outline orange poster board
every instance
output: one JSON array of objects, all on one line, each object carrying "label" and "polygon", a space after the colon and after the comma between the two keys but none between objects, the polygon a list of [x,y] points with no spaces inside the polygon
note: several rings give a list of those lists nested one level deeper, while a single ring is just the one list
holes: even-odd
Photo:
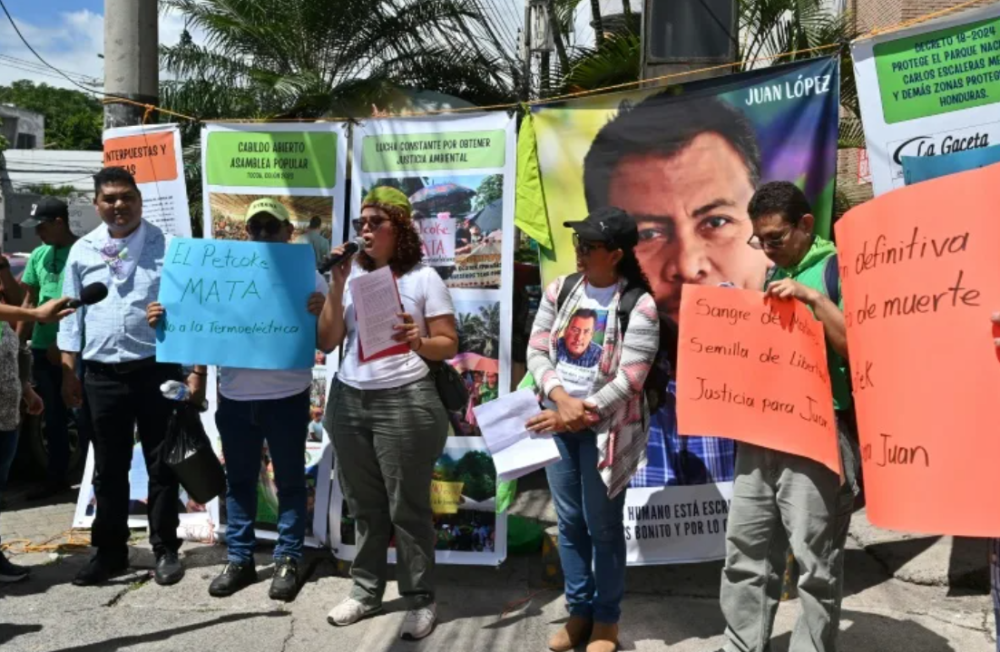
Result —
[{"label": "orange poster board", "polygon": [[823,327],[802,302],[769,300],[760,292],[685,284],[682,291],[678,352],[677,409],[679,433],[728,438],[814,459],[840,474],[839,453]]},{"label": "orange poster board", "polygon": [[168,131],[153,133],[107,139],[104,143],[104,166],[124,167],[134,176],[137,184],[172,181],[178,178],[177,159],[174,144],[175,133]]},{"label": "orange poster board", "polygon": [[836,226],[849,350],[861,442],[868,519],[879,527],[935,534],[1000,537],[1000,495],[996,483],[1000,452],[1000,430],[996,420],[1000,394],[1000,368],[989,316],[1000,308],[1000,164],[894,190],[849,211]]}]

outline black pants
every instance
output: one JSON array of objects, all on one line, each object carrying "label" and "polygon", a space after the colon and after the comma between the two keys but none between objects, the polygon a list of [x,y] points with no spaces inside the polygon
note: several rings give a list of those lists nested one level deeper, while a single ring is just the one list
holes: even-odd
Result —
[{"label": "black pants", "polygon": [[93,422],[95,453],[95,471],[93,483],[97,509],[92,529],[92,542],[100,554],[116,562],[127,559],[129,500],[130,495],[129,474],[136,429],[141,443],[148,474],[148,499],[147,508],[150,530],[150,542],[158,558],[167,551],[177,552],[181,544],[177,536],[179,491],[178,481],[163,459],[163,446],[168,421],[173,407],[172,402],[162,396],[159,387],[165,380],[181,379],[180,366],[154,363],[136,366],[120,366],[86,362],[84,384]]}]

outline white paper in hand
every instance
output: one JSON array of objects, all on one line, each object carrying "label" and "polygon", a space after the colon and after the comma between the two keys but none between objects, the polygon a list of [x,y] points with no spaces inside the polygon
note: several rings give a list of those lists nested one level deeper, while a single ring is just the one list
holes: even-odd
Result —
[{"label": "white paper in hand", "polygon": [[560,460],[560,455],[557,446],[549,435],[535,435],[526,428],[526,421],[541,412],[535,393],[529,389],[522,389],[474,408],[477,423],[493,459],[499,479],[504,482],[515,479]]},{"label": "white paper in hand", "polygon": [[356,311],[358,334],[366,359],[370,359],[387,350],[400,345],[394,338],[396,332],[393,327],[402,322],[398,315],[402,310],[395,280],[388,265],[373,272],[352,278],[350,282],[350,290]]}]

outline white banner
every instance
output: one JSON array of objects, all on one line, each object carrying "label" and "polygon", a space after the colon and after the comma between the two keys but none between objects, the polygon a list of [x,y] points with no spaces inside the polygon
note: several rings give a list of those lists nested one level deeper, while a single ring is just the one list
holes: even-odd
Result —
[{"label": "white banner", "polygon": [[[363,196],[374,187],[390,185],[399,189],[409,197],[424,247],[425,263],[433,266],[449,288],[454,302],[459,339],[459,355],[449,362],[462,374],[470,393],[470,403],[462,414],[452,414],[452,434],[436,469],[432,491],[437,537],[438,563],[497,565],[506,558],[506,515],[495,514],[496,471],[478,430],[472,408],[508,392],[511,375],[511,308],[513,303],[514,205],[516,156],[515,121],[505,113],[468,115],[368,120],[353,129],[352,215],[359,214]],[[354,559],[354,520],[346,510],[339,484],[335,482],[330,503],[331,546],[339,559]],[[389,548],[389,561],[395,560],[395,548]]]},{"label": "white banner", "polygon": [[672,563],[692,563],[716,560],[725,557],[725,542],[726,522],[732,497],[732,483],[722,483],[652,488],[630,488],[626,494],[624,522],[627,548],[627,564],[632,565],[660,565],[667,559]]},{"label": "white banner", "polygon": [[853,43],[852,50],[874,192],[876,196],[904,185],[902,156],[931,156],[987,147],[1000,141],[1000,3],[980,9],[967,11],[948,18]]},{"label": "white banner", "polygon": [[143,217],[166,233],[183,237],[191,237],[192,232],[184,172],[180,134],[176,124],[157,124],[122,127],[104,131],[103,137],[105,166],[124,167],[134,176],[143,198]]}]

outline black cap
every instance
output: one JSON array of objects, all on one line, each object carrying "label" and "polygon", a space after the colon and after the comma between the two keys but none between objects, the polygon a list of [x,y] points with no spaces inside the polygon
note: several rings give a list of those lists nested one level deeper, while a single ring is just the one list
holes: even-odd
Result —
[{"label": "black cap", "polygon": [[68,205],[64,202],[54,197],[47,196],[40,199],[37,203],[32,205],[30,217],[19,224],[23,228],[33,228],[45,222],[50,222],[61,217],[68,223],[69,218]]},{"label": "black cap", "polygon": [[564,226],[573,228],[582,240],[589,242],[601,242],[613,248],[628,249],[634,248],[638,242],[638,232],[637,225],[630,215],[623,210],[615,207],[604,207],[596,210],[581,221],[574,221],[564,222]]}]

